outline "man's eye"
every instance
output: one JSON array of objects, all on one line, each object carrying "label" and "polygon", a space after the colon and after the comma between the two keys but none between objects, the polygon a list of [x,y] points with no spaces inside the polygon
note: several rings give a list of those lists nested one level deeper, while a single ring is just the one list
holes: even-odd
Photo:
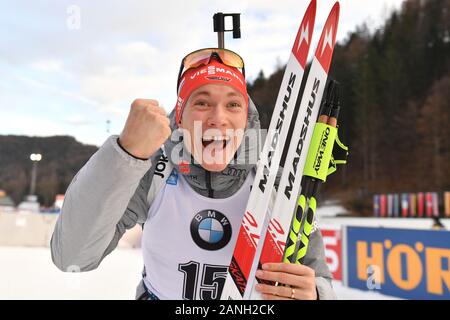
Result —
[{"label": "man's eye", "polygon": [[194,103],[196,104],[194,105],[201,106],[208,106],[208,103],[205,101],[198,101]]},{"label": "man's eye", "polygon": [[231,102],[230,104],[229,102],[229,107],[234,108],[240,108],[241,106],[241,104],[236,102]]}]

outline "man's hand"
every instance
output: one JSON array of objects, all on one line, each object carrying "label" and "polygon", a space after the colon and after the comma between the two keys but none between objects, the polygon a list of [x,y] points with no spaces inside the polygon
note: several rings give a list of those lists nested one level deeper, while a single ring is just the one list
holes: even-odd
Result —
[{"label": "man's hand", "polygon": [[277,286],[260,283],[256,285],[256,290],[262,294],[263,299],[270,300],[288,300],[292,299],[299,300],[316,300],[317,296],[315,280],[315,274],[314,270],[304,265],[283,263],[267,263],[263,265],[263,270],[258,270],[256,274],[257,279],[266,280],[279,284]]},{"label": "man's hand", "polygon": [[170,125],[170,121],[164,109],[160,107],[158,101],[146,99],[136,99],[132,104],[125,126],[119,138],[120,145],[132,155],[138,158],[147,159],[158,150],[161,146],[169,137],[171,133]]}]

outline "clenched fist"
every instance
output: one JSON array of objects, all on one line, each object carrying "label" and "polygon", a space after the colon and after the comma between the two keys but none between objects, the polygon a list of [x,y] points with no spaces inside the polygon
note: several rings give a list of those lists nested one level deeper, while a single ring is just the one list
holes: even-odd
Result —
[{"label": "clenched fist", "polygon": [[160,107],[158,101],[146,99],[137,99],[133,102],[124,128],[119,138],[120,145],[132,155],[138,158],[147,159],[159,149],[164,142],[171,136],[170,121],[164,109]]}]

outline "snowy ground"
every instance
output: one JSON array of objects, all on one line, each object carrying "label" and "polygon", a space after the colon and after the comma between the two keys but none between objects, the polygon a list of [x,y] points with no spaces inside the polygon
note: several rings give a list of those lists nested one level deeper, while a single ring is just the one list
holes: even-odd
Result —
[{"label": "snowy ground", "polygon": [[135,288],[139,280],[142,267],[142,261],[140,250],[126,249],[118,249],[110,255],[103,261],[99,269],[85,273],[64,273],[60,271],[53,265],[49,248],[0,247],[0,299],[103,299],[134,299]]},{"label": "snowy ground", "polygon": [[[0,300],[9,299],[118,299],[134,299],[135,288],[140,278],[140,273],[142,269],[142,257],[139,249],[128,249],[120,248],[116,250],[103,261],[99,269],[87,273],[77,274],[70,274],[59,271],[52,263],[49,248],[0,247]],[[381,295],[375,292],[368,292],[346,288],[337,281],[334,285],[339,299],[391,299],[391,297]]]},{"label": "snowy ground", "polygon": [[[99,269],[86,273],[64,273],[58,270],[52,263],[49,248],[37,247],[16,247],[0,246],[0,300],[5,299],[134,299],[135,288],[139,281],[143,263],[140,249],[130,249],[138,246],[140,242],[140,232],[128,232],[123,239],[122,247],[117,249],[103,261]],[[349,225],[408,228],[421,229],[430,229],[433,219],[401,219],[390,218],[386,219],[338,217],[335,216],[345,214],[345,209],[334,203],[329,203],[318,208],[317,215],[320,227],[339,227],[343,225]],[[339,282],[335,282],[334,287],[339,299],[360,299],[371,300],[396,298],[383,295],[373,291],[369,292],[345,287]],[[450,229],[450,218],[442,220],[447,229]]]},{"label": "snowy ground", "polygon": [[337,295],[339,300],[402,300],[399,298],[381,294],[375,291],[366,291],[355,289],[349,288],[342,285],[340,281],[334,281],[333,284],[334,289]]}]

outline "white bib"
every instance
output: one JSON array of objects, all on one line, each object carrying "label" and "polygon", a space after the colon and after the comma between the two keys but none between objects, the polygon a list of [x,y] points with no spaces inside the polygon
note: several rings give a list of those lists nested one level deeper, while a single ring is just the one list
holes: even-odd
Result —
[{"label": "white bib", "polygon": [[149,290],[161,299],[219,299],[235,245],[255,174],[252,170],[244,183],[236,193],[230,197],[222,199],[213,199],[200,195],[193,190],[182,175],[177,175],[174,170],[156,197],[149,211],[142,238],[142,249],[146,274],[144,281]]}]

